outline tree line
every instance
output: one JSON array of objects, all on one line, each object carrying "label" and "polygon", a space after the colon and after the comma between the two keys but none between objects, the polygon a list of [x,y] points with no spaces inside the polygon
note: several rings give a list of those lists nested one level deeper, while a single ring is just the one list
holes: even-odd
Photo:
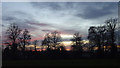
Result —
[{"label": "tree line", "polygon": [[[113,18],[110,19],[105,21],[105,24],[100,26],[91,26],[88,30],[88,38],[90,41],[90,45],[93,45],[98,47],[98,51],[100,55],[101,54],[104,48],[102,47],[105,47],[107,49],[108,45],[109,46],[111,47],[109,49],[113,56],[117,51],[117,44],[115,43],[116,39],[117,34],[116,36],[115,33],[116,30],[118,28],[116,27],[118,22],[117,19],[111,19]],[[105,50],[107,51],[109,50]]]},{"label": "tree line", "polygon": [[[116,37],[115,32],[117,27],[116,27],[118,22],[117,19],[116,19],[110,18],[112,19],[106,20],[104,24],[99,26],[91,26],[88,30],[88,37],[87,37],[89,41],[89,45],[87,45],[89,49],[89,51],[87,53],[83,51],[83,46],[84,48],[83,42],[80,41],[82,41],[82,37],[79,32],[78,32],[74,34],[72,39],[71,40],[73,43],[73,45],[71,45],[72,50],[71,50],[69,54],[73,54],[77,56],[77,55],[81,56],[79,55],[86,55],[86,54],[90,56],[90,55],[93,56],[93,54],[99,56],[100,56],[104,55],[108,53],[113,56],[115,56],[116,55],[118,51],[117,50]],[[8,45],[3,52],[3,54],[12,54],[14,55],[19,52],[21,55],[25,57],[26,54],[30,54],[28,53],[26,53],[26,48],[25,50],[26,45],[30,45],[31,43],[31,37],[30,33],[27,29],[23,29],[23,30],[20,28],[14,23],[12,23],[7,30],[6,33],[7,41],[6,39],[5,44],[7,44]],[[40,46],[47,46],[47,50],[46,50],[48,53],[47,54],[52,51],[56,51],[53,53],[57,54],[55,53],[62,51],[62,53],[60,54],[64,55],[64,51],[66,54],[65,46],[60,46],[60,42],[62,42],[62,39],[60,33],[56,31],[52,31],[54,32],[48,33],[44,36],[44,38],[41,43],[43,44]],[[35,47],[35,52],[37,52],[37,48],[36,47],[38,44],[38,40],[34,40],[33,43]],[[97,51],[94,53],[93,49],[94,47],[98,47]],[[110,48],[107,47],[111,46],[110,47]],[[45,52],[40,52],[43,53]],[[32,52],[31,54],[33,54]],[[36,55],[35,53],[34,55]]]},{"label": "tree line", "polygon": [[23,51],[25,51],[25,45],[26,45],[30,44],[31,36],[29,33],[30,32],[26,29],[22,30],[18,27],[19,26],[14,23],[13,23],[11,24],[10,25],[8,29],[7,28],[6,35],[7,39],[5,40],[5,44],[9,46],[6,47],[9,48],[14,51],[16,51],[18,47]]}]

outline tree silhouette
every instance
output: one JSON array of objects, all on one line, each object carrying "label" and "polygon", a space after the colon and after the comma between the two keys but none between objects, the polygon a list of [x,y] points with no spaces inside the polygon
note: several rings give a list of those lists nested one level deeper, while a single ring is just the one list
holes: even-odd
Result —
[{"label": "tree silhouette", "polygon": [[21,29],[14,23],[10,24],[10,25],[6,32],[7,36],[7,39],[10,41],[8,42],[12,44],[11,47],[12,50],[17,50],[17,48],[18,38],[21,32]]},{"label": "tree silhouette", "polygon": [[55,31],[51,33],[51,41],[53,45],[53,47],[57,48],[55,47],[60,44],[57,42],[61,42],[61,37],[59,32]]},{"label": "tree silhouette", "polygon": [[114,54],[117,52],[117,48],[115,42],[115,33],[117,21],[117,19],[112,19],[112,18],[108,20],[106,20],[105,24],[107,28],[107,32],[109,37],[108,36],[109,39],[107,41],[111,47],[111,51],[113,55]]},{"label": "tree silhouette", "polygon": [[115,42],[115,33],[117,21],[117,19],[112,19],[112,18],[108,20],[107,19],[104,26],[97,26],[97,27],[95,26],[91,26],[88,31],[89,32],[88,36],[88,40],[89,39],[91,44],[93,45],[97,45],[98,47],[98,53],[101,53],[101,48],[103,48],[103,46],[108,45],[105,47],[110,46],[111,46],[111,52],[113,56],[117,51],[117,48]]},{"label": "tree silhouette", "polygon": [[90,44],[96,46],[97,44],[98,49],[99,56],[101,52],[102,54],[102,46],[106,45],[105,44],[105,39],[106,41],[105,37],[106,33],[106,29],[105,26],[101,26],[95,27],[96,26],[91,26],[88,31],[89,32],[88,37],[89,41],[90,39]]},{"label": "tree silhouette", "polygon": [[[92,48],[94,45],[96,45],[96,38],[98,37],[96,36],[96,27],[95,26],[92,26],[88,29],[88,38],[90,40],[90,44]],[[91,49],[93,49],[91,48]]]},{"label": "tree silhouette", "polygon": [[37,51],[36,47],[38,42],[36,39],[33,43],[34,43],[35,47],[35,51]]},{"label": "tree silhouette", "polygon": [[47,45],[48,47],[49,48],[53,48],[51,47],[57,48],[55,47],[60,44],[58,42],[62,41],[61,40],[61,37],[59,33],[60,32],[55,31],[54,32],[48,33],[46,34],[44,40],[42,41],[42,45]]},{"label": "tree silhouette", "polygon": [[81,37],[82,38],[80,34],[79,36],[79,32],[77,33],[75,33],[73,39],[72,38],[73,43],[74,43],[72,47],[73,47],[73,50],[78,51],[82,51],[82,47],[81,44],[82,46],[81,39],[82,41]]},{"label": "tree silhouette", "polygon": [[29,44],[30,43],[31,35],[30,35],[28,30],[26,29],[25,29],[19,38],[20,42],[20,43],[22,46],[22,50],[25,51],[25,45]]},{"label": "tree silhouette", "polygon": [[60,51],[65,51],[65,47],[63,46],[61,46],[59,47]]},{"label": "tree silhouette", "polygon": [[50,48],[51,42],[51,38],[49,33],[48,32],[45,36],[44,40],[42,42],[42,47],[44,45],[48,46],[48,50]]},{"label": "tree silhouette", "polygon": [[[98,42],[98,51],[102,52],[100,51],[104,49],[102,49],[104,47],[107,39],[106,38],[106,27],[104,26],[99,26],[97,27],[98,33],[98,35],[97,35],[99,39]],[[102,45],[102,48],[101,47]]]}]

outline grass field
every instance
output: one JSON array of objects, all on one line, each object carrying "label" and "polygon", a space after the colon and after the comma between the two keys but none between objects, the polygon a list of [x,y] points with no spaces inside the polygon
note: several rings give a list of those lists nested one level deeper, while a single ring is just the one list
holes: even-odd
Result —
[{"label": "grass field", "polygon": [[8,60],[10,61],[4,60],[2,64],[3,64],[3,68],[4,66],[11,67],[26,67],[24,66],[29,67],[88,67],[88,68],[92,67],[93,68],[93,67],[97,68],[95,67],[100,68],[106,67],[115,68],[120,68],[120,60],[114,59],[81,59],[77,60],[11,60],[13,61]]}]

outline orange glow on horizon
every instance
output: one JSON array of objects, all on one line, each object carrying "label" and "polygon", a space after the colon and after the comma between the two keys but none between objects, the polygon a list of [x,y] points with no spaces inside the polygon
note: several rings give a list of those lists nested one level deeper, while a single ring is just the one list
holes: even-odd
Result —
[{"label": "orange glow on horizon", "polygon": [[69,48],[64,49],[67,51],[68,51],[72,50]]}]

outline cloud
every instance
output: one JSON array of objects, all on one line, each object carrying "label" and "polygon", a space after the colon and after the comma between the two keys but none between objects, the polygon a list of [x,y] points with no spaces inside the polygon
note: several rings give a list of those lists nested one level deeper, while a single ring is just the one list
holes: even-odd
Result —
[{"label": "cloud", "polygon": [[38,10],[46,9],[50,11],[56,12],[59,13],[63,11],[62,15],[63,17],[67,14],[77,16],[75,17],[80,17],[86,19],[95,19],[105,16],[112,14],[116,14],[117,13],[113,11],[116,10],[117,10],[117,2],[50,2],[52,3],[46,2],[42,2],[44,3],[38,2],[31,2],[31,5],[35,8],[40,9]]},{"label": "cloud", "polygon": [[58,11],[60,10],[64,10],[67,9],[65,10],[75,7],[73,5],[75,4],[71,2],[31,2],[31,5],[36,8],[41,9],[41,8],[44,9],[45,8]]},{"label": "cloud", "polygon": [[64,29],[66,28],[62,29],[64,32],[65,33],[74,34],[75,32],[79,32],[75,29]]},{"label": "cloud", "polygon": [[[94,26],[95,25],[104,23],[105,19],[106,19],[112,16],[117,16],[117,3],[113,2],[114,3],[104,2],[85,2],[33,2],[29,3],[11,3],[5,3],[3,7],[6,6],[11,9],[4,10],[7,8],[4,8],[3,17],[3,25],[9,24],[15,22],[20,26],[23,28],[26,28],[32,31],[30,32],[35,34],[33,35],[36,37],[40,37],[37,35],[41,34],[41,36],[45,34],[46,32],[50,32],[56,30],[62,32],[64,34],[74,34],[76,32],[80,32],[80,34],[85,35],[86,37],[88,28],[92,25]],[[20,6],[22,6],[21,8],[17,8]]]},{"label": "cloud", "polygon": [[52,26],[50,24],[42,23],[41,23],[29,22],[29,24],[39,26]]},{"label": "cloud", "polygon": [[46,32],[50,32],[52,30],[44,29],[40,31]]},{"label": "cloud", "polygon": [[14,11],[16,12],[12,12],[8,14],[2,16],[2,19],[4,23],[2,24],[4,25],[12,23],[16,23],[17,24],[22,28],[24,29],[25,28],[32,30],[37,29],[37,28],[32,26],[27,23],[31,22],[35,22],[37,21],[33,19],[31,15],[21,11]]},{"label": "cloud", "polygon": [[[80,13],[76,14],[76,16],[81,17],[85,19],[95,19],[105,16],[112,14],[116,14],[116,13],[112,11],[115,10],[117,10],[117,3],[94,3],[91,5],[89,5],[85,8],[84,13],[80,14],[78,14]],[[117,12],[118,11],[116,11],[116,12]]]},{"label": "cloud", "polygon": [[2,19],[3,20],[7,21],[11,21],[16,19],[16,17],[7,16],[3,16]]}]

